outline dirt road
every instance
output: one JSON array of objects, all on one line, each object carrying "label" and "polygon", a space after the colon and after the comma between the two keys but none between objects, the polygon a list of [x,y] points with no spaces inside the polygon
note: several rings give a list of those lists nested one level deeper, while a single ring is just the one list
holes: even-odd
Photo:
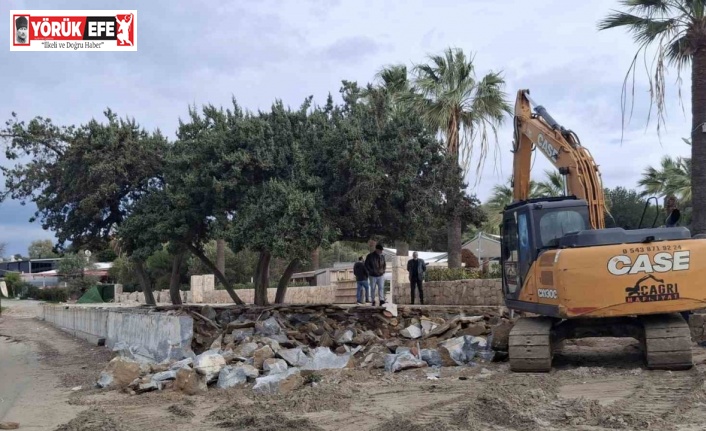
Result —
[{"label": "dirt road", "polygon": [[39,310],[37,301],[15,301],[3,300],[3,307],[7,307],[0,318],[0,421],[20,422],[22,429],[51,430],[72,418],[85,408],[68,404],[73,388],[77,386],[89,387],[95,378],[84,374],[99,372],[111,355],[106,349],[94,347],[66,335],[35,318]]},{"label": "dirt road", "polygon": [[[555,361],[555,369],[549,374],[510,374],[507,363],[490,363],[469,367],[409,370],[392,375],[381,370],[372,371],[356,369],[321,372],[315,386],[308,385],[290,394],[275,396],[254,395],[250,387],[226,390],[211,389],[205,396],[186,397],[172,390],[135,395],[95,389],[91,386],[111,356],[107,350],[73,339],[30,317],[33,310],[14,308],[0,320],[0,359],[1,397],[11,401],[0,402],[0,420],[20,421],[23,429],[59,430],[64,431],[210,430],[301,431],[305,430],[358,431],[561,430],[647,429],[687,431],[706,428],[705,349],[694,345],[696,367],[686,372],[649,371],[643,368],[637,343],[624,339],[590,339],[568,344]],[[81,385],[82,389],[75,391],[70,388]]]}]

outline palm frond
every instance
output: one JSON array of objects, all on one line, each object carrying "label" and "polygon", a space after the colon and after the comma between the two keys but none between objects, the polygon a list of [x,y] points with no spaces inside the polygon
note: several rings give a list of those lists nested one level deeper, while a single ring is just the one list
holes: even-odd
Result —
[{"label": "palm frond", "polygon": [[[632,101],[630,111],[631,119],[634,106],[635,76],[637,61],[640,53],[644,53],[650,94],[650,103],[646,127],[650,122],[653,104],[657,106],[657,133],[661,140],[661,129],[666,124],[665,85],[665,73],[667,66],[676,66],[679,99],[683,109],[681,94],[681,72],[688,64],[693,53],[693,48],[690,44],[690,31],[694,30],[695,17],[703,15],[703,1],[667,0],[622,0],[622,4],[628,7],[629,12],[614,11],[598,23],[599,31],[614,28],[624,28],[631,34],[638,45],[638,49],[629,66],[623,84],[621,99],[621,108],[623,116],[622,127],[624,133],[628,81],[632,72]],[[648,48],[655,48],[652,64],[648,65],[646,60]]]}]

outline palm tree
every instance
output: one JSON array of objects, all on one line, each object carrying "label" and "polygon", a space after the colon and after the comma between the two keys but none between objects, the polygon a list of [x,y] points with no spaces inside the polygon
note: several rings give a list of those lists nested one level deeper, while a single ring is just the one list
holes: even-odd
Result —
[{"label": "palm tree", "polygon": [[[692,199],[691,174],[692,170],[691,163],[691,158],[685,157],[678,157],[664,156],[661,160],[659,168],[648,166],[643,172],[642,177],[638,182],[638,186],[642,187],[643,191],[639,194],[643,197],[652,196],[664,197],[672,195],[676,197],[680,201],[682,206],[690,206]],[[687,139],[682,139],[687,145],[691,145],[691,141]]]},{"label": "palm tree", "polygon": [[[464,178],[467,173],[473,148],[477,146],[481,150],[477,172],[481,171],[490,142],[490,133],[497,138],[497,128],[502,124],[505,114],[511,114],[511,109],[503,91],[504,81],[500,74],[492,72],[485,75],[480,80],[476,78],[473,58],[469,58],[459,49],[447,48],[442,55],[429,56],[429,63],[418,65],[413,68],[412,90],[405,98],[431,129],[436,130],[444,137],[448,154],[460,162]],[[448,222],[448,266],[452,268],[461,266],[461,249],[462,233],[460,216],[454,213]]]},{"label": "palm tree", "polygon": [[[505,207],[513,202],[513,197],[512,178],[509,178],[505,184],[497,184],[493,187],[491,196],[483,206],[488,216],[488,221],[484,223],[481,229],[485,232],[493,234],[499,234],[499,226],[502,220],[502,213]],[[542,184],[546,185],[549,181],[538,183],[534,180],[530,180],[530,189],[529,198],[535,198],[547,195],[541,185]],[[550,194],[550,196],[556,196],[563,194],[563,190],[558,194]],[[550,171],[546,171],[546,175],[550,175]]]},{"label": "palm tree", "polygon": [[627,12],[615,11],[599,23],[599,30],[622,27],[631,32],[639,47],[628,71],[623,88],[623,100],[626,93],[626,85],[630,70],[634,71],[640,51],[652,46],[656,46],[655,60],[653,64],[654,80],[650,76],[650,93],[652,100],[656,102],[658,114],[658,133],[664,120],[665,98],[665,71],[668,66],[674,66],[679,73],[690,64],[692,84],[691,88],[692,124],[691,133],[692,151],[691,160],[696,161],[691,172],[693,215],[691,227],[694,234],[706,233],[706,135],[702,130],[706,117],[706,3],[702,0],[622,0],[621,3],[629,8]]},{"label": "palm tree", "polygon": [[557,170],[545,170],[544,172],[546,177],[545,180],[536,184],[536,191],[539,196],[552,196],[552,197],[564,195],[564,191],[565,187],[564,182],[564,177]]}]

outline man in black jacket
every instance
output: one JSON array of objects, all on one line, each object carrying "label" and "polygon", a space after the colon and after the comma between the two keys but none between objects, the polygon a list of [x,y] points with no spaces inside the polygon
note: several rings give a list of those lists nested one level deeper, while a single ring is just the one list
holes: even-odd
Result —
[{"label": "man in black jacket", "polygon": [[411,304],[414,304],[415,298],[415,287],[417,287],[419,291],[420,303],[424,305],[423,291],[422,284],[423,286],[424,273],[426,270],[426,264],[423,259],[418,259],[418,252],[413,252],[413,259],[410,259],[407,263],[407,271],[409,272],[409,276],[411,291]]},{"label": "man in black jacket", "polygon": [[381,306],[385,303],[384,288],[384,276],[386,268],[386,264],[385,257],[382,253],[383,249],[382,245],[378,243],[375,248],[375,251],[368,254],[365,260],[365,266],[371,279],[370,287],[371,291],[371,305],[375,306],[375,288],[378,287],[378,291],[379,305]]},{"label": "man in black jacket", "polygon": [[362,305],[362,291],[366,292],[365,293],[365,303],[369,303],[370,293],[370,287],[368,281],[369,274],[366,268],[363,260],[363,256],[360,256],[358,260],[354,265],[353,271],[356,278],[357,285],[356,283],[357,290],[356,295],[357,301],[357,305]]}]

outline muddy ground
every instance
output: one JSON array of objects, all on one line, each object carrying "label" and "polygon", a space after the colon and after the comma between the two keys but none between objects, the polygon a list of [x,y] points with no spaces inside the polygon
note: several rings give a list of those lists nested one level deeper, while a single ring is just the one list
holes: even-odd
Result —
[{"label": "muddy ground", "polygon": [[320,372],[314,382],[291,394],[275,396],[256,395],[248,388],[209,391],[208,395],[188,397],[172,390],[135,395],[95,389],[91,385],[112,355],[108,351],[74,339],[33,318],[32,313],[11,307],[0,319],[0,333],[5,342],[19,343],[37,361],[14,364],[13,374],[30,376],[29,381],[3,418],[0,408],[0,420],[21,422],[22,428],[71,431],[204,430],[302,431],[311,430],[361,431],[541,430],[595,430],[618,429],[697,430],[706,428],[706,389],[704,385],[706,350],[694,344],[695,368],[683,372],[649,371],[644,368],[637,343],[627,339],[589,339],[568,343],[555,360],[555,369],[549,374],[510,374],[507,363],[490,363],[469,367],[407,370],[392,375],[381,370],[370,371],[357,369]]}]

